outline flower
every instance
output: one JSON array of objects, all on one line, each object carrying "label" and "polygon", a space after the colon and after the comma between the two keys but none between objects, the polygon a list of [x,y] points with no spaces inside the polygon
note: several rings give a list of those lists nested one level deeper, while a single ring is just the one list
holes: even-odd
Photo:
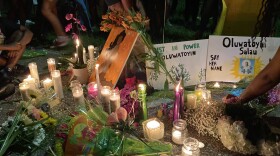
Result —
[{"label": "flower", "polygon": [[67,20],[71,20],[73,18],[73,14],[66,14],[65,19]]},{"label": "flower", "polygon": [[[79,29],[83,31],[86,31],[87,30],[85,26],[81,24],[80,20],[74,17],[74,15],[70,13],[71,14],[66,14],[65,19],[69,21],[71,21],[71,23],[67,24],[65,28],[65,31],[68,32],[75,28],[77,28],[78,31]],[[72,38],[75,39],[79,38],[77,37],[77,33],[75,32],[72,33]]]}]

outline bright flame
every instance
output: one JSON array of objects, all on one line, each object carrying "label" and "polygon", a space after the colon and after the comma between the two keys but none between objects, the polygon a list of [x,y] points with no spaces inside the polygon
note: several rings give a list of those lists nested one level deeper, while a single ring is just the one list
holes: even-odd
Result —
[{"label": "bright flame", "polygon": [[95,67],[97,70],[99,68],[99,64],[96,64]]},{"label": "bright flame", "polygon": [[178,85],[176,87],[176,92],[178,92],[180,88],[180,84],[181,80]]},{"label": "bright flame", "polygon": [[79,46],[79,42],[80,43],[78,38],[77,40],[76,38],[76,46]]},{"label": "bright flame", "polygon": [[50,83],[52,80],[49,78],[47,78],[43,81],[46,83]]}]

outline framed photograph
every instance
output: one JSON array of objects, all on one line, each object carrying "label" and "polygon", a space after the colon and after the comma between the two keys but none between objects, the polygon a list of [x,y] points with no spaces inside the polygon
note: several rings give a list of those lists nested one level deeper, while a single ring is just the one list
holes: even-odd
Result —
[{"label": "framed photograph", "polygon": [[[126,30],[120,27],[114,27],[111,31],[108,37],[100,55],[96,63],[99,64],[99,74],[100,82],[102,86],[110,86],[111,88],[115,88],[115,87],[127,61],[137,40],[138,36],[138,33],[134,31],[130,30]],[[89,82],[96,81],[96,71],[94,70],[91,75]]]}]

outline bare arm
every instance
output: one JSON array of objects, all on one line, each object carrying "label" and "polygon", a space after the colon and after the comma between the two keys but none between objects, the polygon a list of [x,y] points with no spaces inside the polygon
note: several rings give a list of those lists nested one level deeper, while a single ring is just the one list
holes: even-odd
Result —
[{"label": "bare arm", "polygon": [[246,88],[244,92],[241,94],[239,99],[240,99],[242,103],[247,102],[263,94],[274,87],[275,86],[280,82],[280,47],[279,47],[275,55],[270,62],[254,79]]}]

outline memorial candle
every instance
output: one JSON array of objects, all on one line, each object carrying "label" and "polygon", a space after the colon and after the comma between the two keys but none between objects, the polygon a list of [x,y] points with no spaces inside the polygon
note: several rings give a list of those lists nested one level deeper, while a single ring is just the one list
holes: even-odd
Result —
[{"label": "memorial candle", "polygon": [[65,98],[64,97],[62,84],[60,72],[59,70],[55,70],[51,72],[53,83],[55,92],[57,95],[59,99]]},{"label": "memorial candle", "polygon": [[52,80],[48,78],[43,81],[43,86],[45,90],[48,90],[52,85]]},{"label": "memorial candle", "polygon": [[101,100],[103,104],[104,111],[110,114],[111,113],[110,102],[111,88],[108,86],[103,86],[101,89]]},{"label": "memorial candle", "polygon": [[146,85],[144,84],[139,84],[138,87],[138,96],[140,103],[140,105],[142,109],[143,116],[143,120],[147,120],[148,116],[147,108],[146,99]]},{"label": "memorial candle", "polygon": [[84,47],[83,49],[83,61],[86,65],[87,63],[86,50]]},{"label": "memorial candle", "polygon": [[89,57],[91,61],[94,60],[94,46],[93,45],[89,45],[88,48],[89,53]]},{"label": "memorial candle", "polygon": [[119,91],[115,89],[116,90],[112,90],[110,97],[110,104],[111,112],[115,112],[120,106],[120,96]]},{"label": "memorial candle", "polygon": [[34,62],[32,62],[28,64],[30,72],[31,77],[33,77],[34,78],[36,82],[36,86],[38,86],[40,81],[39,80],[39,76],[37,66],[38,65]]},{"label": "memorial candle", "polygon": [[80,43],[78,38],[77,40],[76,38],[76,53],[78,54],[79,47],[79,43]]},{"label": "memorial candle", "polygon": [[53,58],[49,58],[47,59],[48,69],[50,73],[54,70],[56,70],[56,68],[55,59]]},{"label": "memorial candle", "polygon": [[97,83],[93,82],[92,82],[90,83],[89,83],[87,88],[88,90],[88,98],[91,99],[96,98],[98,96],[98,92]]},{"label": "memorial candle", "polygon": [[29,101],[29,97],[30,97],[28,92],[29,86],[30,85],[26,82],[23,82],[19,84],[19,88],[21,96],[24,101]]},{"label": "memorial candle", "polygon": [[152,118],[152,119],[147,120],[142,123],[143,127],[144,136],[147,140],[151,140],[152,141],[162,139],[164,135],[164,124],[161,122],[156,118]]},{"label": "memorial candle", "polygon": [[28,83],[30,88],[36,89],[37,87],[36,88],[37,84],[36,86],[36,80],[35,79],[30,76],[32,75],[28,75],[28,77],[27,78],[23,80],[23,82],[27,82]]},{"label": "memorial candle", "polygon": [[180,119],[181,108],[182,109],[184,109],[180,107],[182,107],[183,89],[180,85],[180,83],[176,86],[175,91],[175,99],[173,107],[173,121],[178,120],[176,119]]},{"label": "memorial candle", "polygon": [[74,98],[74,103],[81,105],[84,105],[85,103],[84,94],[83,96],[83,91],[82,87],[78,86],[74,86],[76,87],[72,88],[72,94]]},{"label": "memorial candle", "polygon": [[96,64],[95,66],[96,80],[98,91],[98,95],[100,99],[100,93],[101,95],[100,91],[101,93],[101,86],[99,76],[99,72],[98,67],[99,69],[99,64]]}]

